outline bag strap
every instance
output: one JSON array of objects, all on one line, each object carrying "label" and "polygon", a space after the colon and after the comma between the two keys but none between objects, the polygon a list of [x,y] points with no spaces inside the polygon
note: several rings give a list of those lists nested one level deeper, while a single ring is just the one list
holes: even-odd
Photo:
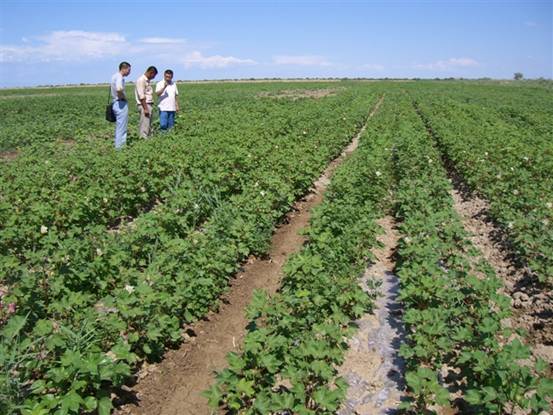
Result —
[{"label": "bag strap", "polygon": [[108,89],[108,98],[107,105],[111,104],[110,103],[111,97],[111,81]]}]

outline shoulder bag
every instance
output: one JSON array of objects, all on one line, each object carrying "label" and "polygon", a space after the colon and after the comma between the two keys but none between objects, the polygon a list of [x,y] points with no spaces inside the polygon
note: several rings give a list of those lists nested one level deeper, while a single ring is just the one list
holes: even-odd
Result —
[{"label": "shoulder bag", "polygon": [[116,116],[113,109],[113,105],[111,102],[111,86],[110,84],[109,91],[108,100],[108,104],[106,105],[105,114],[105,119],[110,122],[115,122],[116,120]]}]

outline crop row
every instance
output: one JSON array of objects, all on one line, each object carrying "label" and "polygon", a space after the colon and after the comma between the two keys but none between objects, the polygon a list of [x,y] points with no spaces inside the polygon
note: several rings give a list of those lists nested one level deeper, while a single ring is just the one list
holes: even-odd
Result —
[{"label": "crop row", "polygon": [[532,129],[514,126],[504,121],[492,111],[480,111],[478,107],[467,104],[457,104],[450,100],[435,100],[418,103],[427,123],[432,129],[441,148],[470,187],[480,193],[490,204],[490,214],[501,225],[508,235],[519,256],[524,259],[533,273],[543,282],[553,276],[553,200],[551,190],[553,186],[553,178],[550,173],[553,169],[551,134],[536,134]]},{"label": "crop row", "polygon": [[[166,344],[179,341],[181,326],[205,314],[214,304],[241,261],[250,254],[264,251],[274,225],[295,199],[307,190],[329,159],[337,155],[365,116],[369,102],[366,92],[307,105],[295,125],[282,113],[286,129],[272,137],[264,137],[256,143],[246,141],[250,148],[240,147],[229,149],[234,158],[254,164],[246,176],[237,166],[228,169],[228,174],[241,176],[240,191],[223,197],[217,186],[198,192],[184,181],[175,185],[165,203],[137,218],[131,226],[121,228],[119,232],[106,232],[102,226],[80,235],[76,230],[64,239],[51,238],[32,267],[14,266],[8,294],[2,301],[13,301],[17,306],[17,315],[10,318],[3,330],[0,354],[5,371],[2,386],[3,403],[21,408],[24,413],[72,413],[95,410],[106,414],[110,407],[109,390],[123,382],[138,359],[159,355]],[[146,142],[136,147],[138,161],[152,150],[154,145]],[[157,145],[171,147],[179,135],[156,139]],[[202,213],[202,206],[209,206],[210,214]]]},{"label": "crop row", "polygon": [[[43,152],[43,144],[53,143],[69,145],[88,142],[97,145],[105,140],[113,147],[113,126],[105,121],[102,110],[106,103],[108,92],[108,85],[97,87],[70,87],[35,89],[17,89],[0,91],[0,111],[3,115],[3,121],[0,127],[0,152],[18,150]],[[220,106],[232,109],[235,103],[247,100],[255,101],[256,94],[262,91],[275,91],[286,88],[303,89],[328,88],[328,83],[296,83],[290,84],[285,83],[241,84],[222,83],[198,85],[183,83],[179,84],[181,108],[177,121],[180,129],[186,128],[189,121],[196,118],[204,110]],[[127,96],[133,98],[130,103],[129,136],[131,140],[136,139],[138,131],[138,112],[134,104],[134,85],[127,84]],[[54,146],[63,149],[63,145]]]},{"label": "crop row", "polygon": [[489,85],[462,83],[455,85],[450,84],[434,85],[427,85],[427,88],[417,88],[419,93],[423,93],[426,97],[422,100],[432,100],[438,96],[446,96],[458,103],[467,104],[481,112],[491,113],[498,118],[516,127],[531,131],[533,135],[553,134],[549,127],[550,121],[553,116],[553,103],[551,99],[551,91],[539,85],[511,86]]},{"label": "crop row", "polygon": [[[150,208],[153,204],[166,199],[174,187],[186,182],[199,190],[217,186],[223,194],[237,192],[241,182],[257,164],[267,157],[267,148],[256,145],[260,140],[271,139],[275,144],[270,153],[278,153],[278,136],[294,134],[298,138],[308,135],[316,135],[319,125],[312,121],[319,117],[318,108],[334,106],[337,110],[354,97],[355,93],[347,93],[338,97],[332,97],[318,105],[305,101],[295,103],[270,100],[245,100],[193,111],[182,127],[178,126],[174,140],[156,140],[132,146],[124,152],[115,153],[109,144],[93,142],[80,144],[67,150],[59,145],[43,146],[40,152],[29,151],[21,155],[14,161],[0,165],[0,221],[3,225],[0,234],[0,248],[24,257],[26,250],[34,251],[41,241],[45,232],[54,232],[59,239],[76,228],[80,232],[98,225],[112,227],[129,217],[133,217]],[[340,125],[352,125],[352,119],[339,119]]]},{"label": "crop row", "polygon": [[[108,279],[101,277],[109,269],[142,267],[151,252],[144,252],[146,242],[154,239],[135,231],[127,244],[120,242],[119,232],[107,232],[103,219],[96,220],[89,210],[96,209],[113,218],[111,196],[129,195],[125,207],[131,207],[133,198],[141,197],[141,191],[135,188],[148,183],[158,192],[163,203],[155,208],[153,213],[144,217],[146,222],[162,205],[165,211],[174,211],[180,227],[191,232],[211,216],[215,206],[258,182],[258,176],[287,164],[281,160],[297,158],[300,153],[306,160],[319,154],[319,134],[333,134],[340,139],[336,144],[344,143],[362,121],[366,103],[363,93],[354,98],[349,95],[317,106],[307,102],[301,110],[282,104],[273,111],[283,119],[278,122],[273,121],[279,128],[269,128],[268,136],[261,136],[254,130],[260,126],[254,122],[252,128],[240,127],[240,123],[230,120],[226,124],[236,124],[235,128],[217,129],[209,136],[210,142],[194,141],[179,135],[161,138],[135,146],[115,164],[122,169],[133,168],[142,174],[122,175],[123,179],[113,182],[97,179],[92,172],[86,174],[95,184],[91,187],[76,187],[52,189],[52,201],[26,199],[29,205],[36,205],[43,213],[39,216],[22,214],[18,215],[19,208],[11,209],[8,199],[17,197],[8,193],[5,197],[5,212],[14,220],[4,222],[1,230],[3,255],[0,264],[3,285],[10,286],[42,279],[61,274],[64,288],[81,292],[98,290]],[[55,215],[64,210],[77,217],[73,222],[58,224]],[[89,163],[106,165],[104,171],[109,171],[110,161],[121,153],[105,155]],[[106,255],[97,253],[116,251],[120,261],[108,260]],[[295,173],[300,181],[305,179],[301,169]],[[88,211],[83,214],[78,202],[87,206]],[[66,196],[68,203],[55,203]],[[80,156],[76,156],[72,162],[79,165]],[[126,257],[136,259],[135,263],[124,261]],[[132,250],[121,250],[128,245],[133,246]],[[104,264],[98,265],[98,257],[102,257]],[[285,131],[281,130],[283,123],[287,126]],[[60,169],[61,176],[67,173]],[[316,121],[324,115],[323,121]],[[24,237],[27,230],[30,237]]]},{"label": "crop row", "polygon": [[323,203],[314,209],[306,234],[308,240],[303,249],[288,260],[284,268],[284,275],[279,293],[269,298],[263,291],[257,291],[247,313],[251,320],[241,353],[231,353],[228,357],[229,367],[218,374],[216,384],[206,393],[212,406],[217,407],[221,405],[233,413],[250,414],[286,413],[302,414],[334,414],[343,400],[347,386],[344,380],[337,377],[336,366],[342,362],[347,345],[345,339],[353,332],[350,322],[372,308],[374,293],[369,295],[359,286],[358,279],[371,257],[370,249],[377,245],[376,236],[380,230],[375,222],[390,206],[391,158],[389,121],[393,121],[394,106],[385,100],[379,111],[371,120],[357,150],[337,169]]},{"label": "crop row", "polygon": [[93,88],[69,89],[36,90],[31,95],[21,90],[15,90],[10,94],[0,94],[0,110],[4,116],[4,120],[0,129],[0,151],[14,150],[19,147],[59,140],[84,140],[93,130],[99,130],[107,133],[111,129],[101,116],[99,111],[106,103],[108,90],[108,86],[100,89]]},{"label": "crop row", "polygon": [[539,360],[533,368],[529,362],[529,350],[514,333],[502,326],[502,320],[510,315],[510,303],[507,297],[499,293],[502,284],[489,265],[481,259],[478,251],[472,246],[452,205],[451,185],[442,166],[439,153],[407,96],[397,105],[401,122],[396,132],[395,155],[395,167],[398,180],[396,215],[401,222],[400,229],[402,236],[398,251],[397,273],[400,279],[400,298],[405,308],[404,321],[409,337],[400,352],[407,362],[406,379],[411,398],[404,406],[416,413],[433,413],[437,406],[455,406],[463,412],[488,413],[508,413],[515,408],[524,408],[536,414],[548,408],[547,398],[553,395],[553,383],[544,377],[548,365]]}]

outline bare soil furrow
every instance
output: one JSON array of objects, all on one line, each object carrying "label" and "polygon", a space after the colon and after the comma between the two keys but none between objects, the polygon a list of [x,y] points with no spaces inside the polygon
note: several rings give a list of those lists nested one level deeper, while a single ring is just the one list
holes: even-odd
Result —
[{"label": "bare soil furrow", "polygon": [[470,234],[471,243],[480,251],[483,257],[493,268],[495,272],[504,282],[504,293],[512,298],[513,316],[505,324],[528,332],[526,339],[532,347],[533,352],[536,357],[543,357],[553,368],[553,290],[542,287],[537,287],[534,279],[525,268],[520,266],[514,255],[507,249],[508,245],[502,231],[490,218],[488,214],[489,208],[488,202],[467,189],[458,176],[451,174],[454,186],[452,193],[455,209],[462,219],[465,230]]},{"label": "bare soil furrow", "polygon": [[349,349],[346,354],[344,363],[339,370],[341,376],[345,378],[349,385],[346,401],[337,414],[342,415],[367,415],[392,413],[398,406],[404,393],[405,386],[403,377],[404,371],[404,363],[398,353],[399,348],[405,337],[405,331],[401,320],[402,314],[401,305],[398,301],[399,281],[394,272],[395,264],[393,257],[399,238],[393,217],[387,216],[377,222],[385,231],[378,239],[384,246],[373,251],[377,261],[367,268],[360,282],[364,290],[369,292],[375,281],[381,284],[379,290],[381,294],[376,303],[374,312],[366,314],[355,322],[359,328],[355,335],[349,340]]}]

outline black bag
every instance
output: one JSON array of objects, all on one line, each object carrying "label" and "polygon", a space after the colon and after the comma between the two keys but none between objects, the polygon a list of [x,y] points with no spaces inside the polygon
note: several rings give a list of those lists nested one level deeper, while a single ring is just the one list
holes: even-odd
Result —
[{"label": "black bag", "polygon": [[108,101],[108,105],[106,105],[105,118],[106,120],[110,122],[114,122],[116,121],[116,117],[115,113],[113,109],[113,105],[114,104],[110,103],[111,97],[111,86],[109,90]]}]

